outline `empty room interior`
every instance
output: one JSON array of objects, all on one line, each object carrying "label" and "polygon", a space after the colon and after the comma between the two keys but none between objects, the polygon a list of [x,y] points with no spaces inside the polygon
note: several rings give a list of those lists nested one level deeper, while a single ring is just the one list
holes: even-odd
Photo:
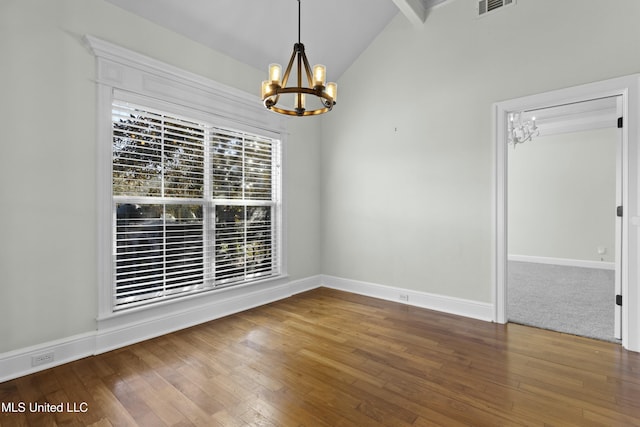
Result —
[{"label": "empty room interior", "polygon": [[0,0],[0,114],[3,126],[0,161],[0,425],[269,426],[640,425],[640,10],[638,0],[217,0]]}]

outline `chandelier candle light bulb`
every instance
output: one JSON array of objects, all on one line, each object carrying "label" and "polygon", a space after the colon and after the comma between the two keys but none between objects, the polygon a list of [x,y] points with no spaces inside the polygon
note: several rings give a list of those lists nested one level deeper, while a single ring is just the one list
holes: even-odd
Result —
[{"label": "chandelier candle light bulb", "polygon": [[265,95],[271,91],[271,81],[268,80],[264,80],[262,83],[261,95],[264,100],[265,96]]},{"label": "chandelier candle light bulb", "polygon": [[280,86],[281,84],[282,72],[282,68],[280,64],[279,64],[274,63],[269,65],[269,76],[271,83]]},{"label": "chandelier candle light bulb", "polygon": [[326,68],[324,65],[318,64],[313,67],[313,86],[316,87],[320,87],[325,86],[326,76]]},{"label": "chandelier candle light bulb", "polygon": [[326,89],[326,93],[330,96],[334,103],[336,102],[337,96],[337,83],[331,82],[327,84]]}]

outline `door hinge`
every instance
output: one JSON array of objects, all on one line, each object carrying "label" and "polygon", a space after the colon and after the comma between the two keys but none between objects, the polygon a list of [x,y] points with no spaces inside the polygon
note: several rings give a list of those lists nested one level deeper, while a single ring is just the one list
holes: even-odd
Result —
[{"label": "door hinge", "polygon": [[622,306],[622,295],[616,295],[616,305],[621,306]]},{"label": "door hinge", "polygon": [[617,206],[616,211],[617,218],[618,217],[622,217],[623,215],[623,206]]},{"label": "door hinge", "polygon": [[617,127],[619,128],[623,128],[623,117],[619,117],[617,121]]}]

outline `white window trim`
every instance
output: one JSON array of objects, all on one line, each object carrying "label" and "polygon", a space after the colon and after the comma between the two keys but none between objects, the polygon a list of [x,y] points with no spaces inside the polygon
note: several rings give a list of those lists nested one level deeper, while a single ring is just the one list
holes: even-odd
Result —
[{"label": "white window trim", "polygon": [[[214,294],[225,293],[224,298],[236,298],[240,292],[257,292],[285,284],[287,279],[285,188],[281,188],[280,276],[185,297],[119,312],[113,312],[112,301],[113,272],[112,257],[113,248],[112,238],[111,117],[112,102],[117,93],[117,99],[141,103],[152,103],[151,107],[161,108],[170,106],[172,111],[186,111],[195,118],[215,118],[217,124],[239,130],[256,133],[281,140],[282,163],[286,157],[286,144],[285,119],[264,109],[258,97],[241,91],[86,34],[85,41],[97,59],[97,154],[96,159],[97,187],[97,208],[98,330],[110,329],[128,323],[168,317],[167,305],[173,306],[170,312],[180,313],[215,302]],[[282,170],[281,182],[284,187],[286,171]]]}]

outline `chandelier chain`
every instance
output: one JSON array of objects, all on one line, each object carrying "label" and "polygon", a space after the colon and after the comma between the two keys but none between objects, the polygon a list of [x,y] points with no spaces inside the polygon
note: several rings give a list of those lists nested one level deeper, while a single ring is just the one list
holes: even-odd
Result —
[{"label": "chandelier chain", "polygon": [[298,42],[300,45],[301,41],[301,0],[298,0]]}]

